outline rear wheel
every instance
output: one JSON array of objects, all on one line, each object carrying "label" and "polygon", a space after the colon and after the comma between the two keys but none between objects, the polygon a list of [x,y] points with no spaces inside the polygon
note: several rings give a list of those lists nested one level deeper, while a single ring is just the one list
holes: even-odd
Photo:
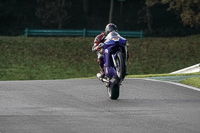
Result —
[{"label": "rear wheel", "polygon": [[110,99],[114,100],[118,99],[119,95],[119,88],[120,88],[118,84],[114,84],[116,85],[110,86],[108,88],[108,94]]}]

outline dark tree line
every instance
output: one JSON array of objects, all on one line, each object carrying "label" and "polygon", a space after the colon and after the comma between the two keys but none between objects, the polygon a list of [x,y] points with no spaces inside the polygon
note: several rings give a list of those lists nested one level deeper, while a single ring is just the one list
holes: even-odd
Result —
[{"label": "dark tree line", "polygon": [[134,30],[132,31],[142,30],[149,36],[180,36],[200,33],[200,0],[127,0],[123,1],[119,0],[54,0],[0,0],[0,35],[22,35],[25,28],[40,29],[84,29],[82,28],[90,29],[103,30],[108,22],[112,22],[116,24],[120,30]]}]

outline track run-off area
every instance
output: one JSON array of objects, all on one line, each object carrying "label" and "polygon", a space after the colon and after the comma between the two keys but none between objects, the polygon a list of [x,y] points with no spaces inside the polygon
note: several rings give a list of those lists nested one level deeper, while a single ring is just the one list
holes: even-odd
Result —
[{"label": "track run-off area", "polygon": [[120,89],[120,95],[118,100],[109,100],[105,84],[96,79],[79,79],[57,80],[40,80],[18,81],[0,81],[0,133],[200,133],[200,92],[197,87],[196,90],[189,87],[162,81],[139,79],[126,79]]}]

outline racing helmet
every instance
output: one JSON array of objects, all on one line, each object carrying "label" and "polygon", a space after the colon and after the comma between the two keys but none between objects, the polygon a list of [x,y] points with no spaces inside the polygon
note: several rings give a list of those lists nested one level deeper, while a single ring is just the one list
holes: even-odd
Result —
[{"label": "racing helmet", "polygon": [[110,32],[114,31],[117,32],[118,30],[116,25],[112,23],[111,23],[107,24],[107,25],[105,29],[105,33],[107,36]]}]

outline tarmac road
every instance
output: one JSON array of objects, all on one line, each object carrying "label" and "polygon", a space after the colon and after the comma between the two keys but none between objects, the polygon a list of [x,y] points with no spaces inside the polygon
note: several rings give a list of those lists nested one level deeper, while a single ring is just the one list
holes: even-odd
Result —
[{"label": "tarmac road", "polygon": [[125,79],[120,91],[120,96],[118,100],[109,100],[104,83],[101,82],[96,79],[71,79],[69,80],[53,80],[19,81],[0,81],[0,133],[200,133],[200,92],[198,91],[168,83],[137,79]]}]

